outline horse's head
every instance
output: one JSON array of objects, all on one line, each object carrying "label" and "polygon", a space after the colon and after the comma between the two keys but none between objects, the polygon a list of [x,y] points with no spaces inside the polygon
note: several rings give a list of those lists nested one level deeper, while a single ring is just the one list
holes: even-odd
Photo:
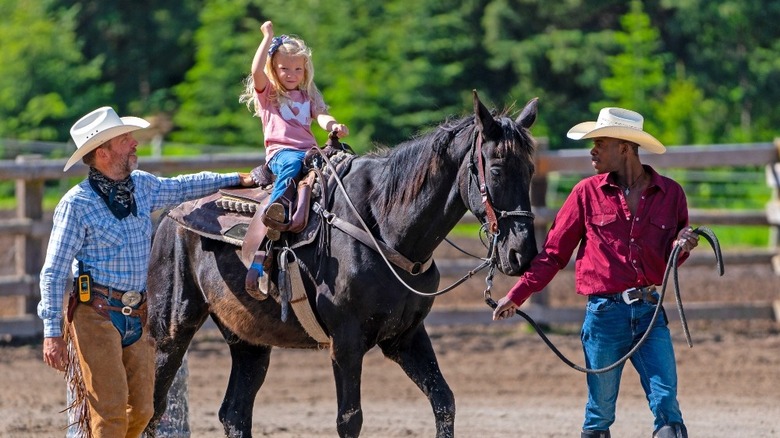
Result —
[{"label": "horse's head", "polygon": [[464,203],[483,225],[491,242],[496,246],[494,250],[500,271],[508,275],[519,275],[526,269],[537,252],[530,198],[530,186],[534,168],[533,160],[534,142],[529,131],[537,116],[537,99],[530,100],[515,121],[505,116],[494,117],[480,101],[475,90],[474,97],[475,128],[472,149],[460,169],[459,187]]}]

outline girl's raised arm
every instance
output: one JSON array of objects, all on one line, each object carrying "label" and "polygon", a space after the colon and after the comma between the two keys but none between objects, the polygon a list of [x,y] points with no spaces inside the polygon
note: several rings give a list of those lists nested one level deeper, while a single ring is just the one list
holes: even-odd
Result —
[{"label": "girl's raised arm", "polygon": [[255,89],[258,91],[263,91],[267,85],[268,79],[264,71],[264,67],[268,56],[268,51],[274,36],[272,21],[266,21],[261,26],[261,30],[263,34],[263,38],[255,54],[252,62],[251,71]]}]

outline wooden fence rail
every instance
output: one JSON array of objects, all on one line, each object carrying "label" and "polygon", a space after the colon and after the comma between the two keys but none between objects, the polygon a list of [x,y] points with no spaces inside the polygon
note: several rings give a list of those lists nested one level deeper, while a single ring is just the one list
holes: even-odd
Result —
[{"label": "wooden fence rail", "polygon": [[[15,218],[0,220],[0,235],[15,235],[15,275],[0,276],[0,296],[15,296],[24,298],[20,316],[0,318],[0,336],[40,336],[42,325],[36,315],[36,306],[39,298],[38,275],[43,263],[43,249],[51,228],[51,220],[45,218],[43,205],[44,185],[45,181],[84,178],[86,168],[80,163],[63,174],[64,160],[43,159],[39,156],[20,156],[13,160],[0,160],[0,180],[14,180],[17,205]],[[691,210],[691,219],[693,223],[770,226],[772,230],[769,249],[748,254],[726,255],[727,263],[762,263],[772,261],[776,271],[780,273],[780,203],[778,199],[780,139],[772,143],[672,147],[663,155],[643,154],[642,161],[657,168],[672,168],[695,169],[731,166],[766,166],[767,183],[774,191],[766,210],[730,212],[702,210]],[[547,151],[542,147],[536,157],[536,173],[532,187],[532,205],[537,216],[536,227],[540,243],[556,211],[545,205],[548,175],[553,172],[566,173],[592,174],[588,149]],[[206,170],[249,170],[264,160],[263,153],[244,153],[240,154],[207,154],[190,157],[139,158],[139,167],[150,172],[167,175]],[[457,270],[461,264],[458,260],[436,261],[444,275]],[[536,300],[535,304],[546,316],[555,310]],[[467,216],[464,220],[473,220],[473,216]]]}]

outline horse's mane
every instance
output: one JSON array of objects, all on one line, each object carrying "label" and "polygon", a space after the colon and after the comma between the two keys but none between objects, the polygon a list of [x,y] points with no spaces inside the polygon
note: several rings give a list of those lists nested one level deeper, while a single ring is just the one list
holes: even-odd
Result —
[{"label": "horse's mane", "polygon": [[[417,198],[426,181],[446,166],[447,149],[454,147],[462,148],[464,155],[470,148],[476,127],[474,115],[470,115],[456,120],[448,120],[430,132],[422,134],[391,149],[384,147],[366,155],[384,161],[383,174],[384,185],[375,185],[370,197],[379,201],[375,204],[379,210],[375,213],[380,217],[386,217],[391,210],[406,207]],[[506,111],[496,118],[497,125],[501,132],[501,140],[497,156],[503,156],[513,148],[522,147],[526,159],[531,161],[534,150],[534,141],[529,132],[519,127],[505,116]],[[449,163],[456,166],[460,163]],[[456,139],[461,139],[456,145]]]}]

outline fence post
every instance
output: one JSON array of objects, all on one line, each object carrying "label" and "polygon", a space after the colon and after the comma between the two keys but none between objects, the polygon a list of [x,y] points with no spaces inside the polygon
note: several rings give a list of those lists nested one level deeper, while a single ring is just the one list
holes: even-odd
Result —
[{"label": "fence post", "polygon": [[767,184],[772,190],[771,198],[766,207],[767,221],[770,227],[769,236],[769,247],[775,252],[772,261],[773,269],[776,275],[780,276],[780,138],[775,138],[774,143],[778,153],[777,162],[766,164],[766,180]]},{"label": "fence post", "polygon": [[[541,210],[546,209],[546,200],[548,185],[548,171],[541,166],[539,158],[548,151],[549,145],[547,139],[538,140],[535,159],[538,171],[532,179],[530,197],[532,209]],[[537,220],[535,223],[534,233],[538,249],[541,250],[546,239],[547,234],[548,224]],[[549,298],[547,293],[547,286],[539,292],[533,295],[529,301],[534,304],[544,307],[549,306]]]},{"label": "fence post", "polygon": [[[16,273],[23,276],[29,283],[29,287],[25,292],[21,307],[24,314],[36,314],[37,299],[40,295],[38,283],[39,270],[43,263],[43,238],[36,235],[17,235],[15,240],[16,254]],[[43,205],[44,181],[39,179],[31,180],[17,179],[15,185],[15,191],[17,207],[16,216],[20,219],[28,219],[34,222],[40,222],[43,218]],[[42,155],[21,155],[16,157],[15,162],[26,167],[42,159]]]}]

